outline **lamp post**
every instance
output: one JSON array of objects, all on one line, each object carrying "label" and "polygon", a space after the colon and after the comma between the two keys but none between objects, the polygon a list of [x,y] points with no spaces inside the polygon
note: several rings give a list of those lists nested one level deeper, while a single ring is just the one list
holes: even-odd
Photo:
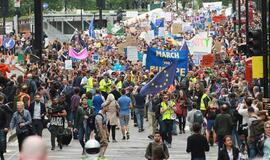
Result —
[{"label": "lamp post", "polygon": [[238,31],[241,36],[241,31],[240,33],[241,29],[241,0],[238,0],[238,28],[239,26]]},{"label": "lamp post", "polygon": [[269,98],[269,90],[268,86],[269,80],[269,71],[268,64],[268,56],[267,39],[268,35],[267,34],[267,0],[262,0],[262,40],[263,62],[263,69],[264,76],[263,80],[264,88],[264,98]]}]

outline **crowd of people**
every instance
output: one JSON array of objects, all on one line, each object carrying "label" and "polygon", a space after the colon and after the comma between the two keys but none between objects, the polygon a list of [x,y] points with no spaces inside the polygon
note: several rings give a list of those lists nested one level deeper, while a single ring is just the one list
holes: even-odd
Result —
[{"label": "crowd of people", "polygon": [[[238,46],[244,42],[244,33],[237,33],[234,29],[231,17],[227,17],[227,21],[223,24],[215,23],[210,28],[194,26],[194,33],[183,33],[184,39],[190,39],[202,30],[213,31],[213,47],[217,41],[222,45],[221,51],[211,50],[216,59],[212,68],[204,68],[194,65],[190,54],[189,71],[185,77],[175,77],[174,90],[165,90],[156,94],[144,95],[140,93],[141,88],[157,74],[158,70],[154,69],[146,70],[141,60],[135,63],[128,60],[125,55],[117,50],[117,46],[125,40],[116,36],[104,36],[101,32],[98,39],[94,39],[82,31],[75,34],[70,42],[52,41],[43,51],[43,60],[39,63],[28,63],[27,59],[31,44],[31,36],[26,39],[16,35],[16,51],[24,53],[24,65],[26,71],[24,76],[11,75],[9,79],[6,74],[10,71],[3,58],[0,65],[1,76],[0,101],[0,146],[1,160],[4,160],[4,154],[6,150],[6,133],[11,129],[16,129],[20,152],[23,140],[30,135],[35,134],[41,136],[44,128],[48,128],[51,135],[51,151],[56,149],[55,138],[61,150],[64,143],[63,137],[67,127],[72,128],[73,139],[79,139],[82,149],[82,154],[85,155],[85,144],[89,139],[91,133],[95,132],[95,138],[100,142],[100,159],[104,158],[109,142],[117,143],[116,134],[116,129],[121,128],[122,140],[130,140],[130,120],[134,120],[134,126],[138,128],[138,135],[145,130],[145,118],[151,127],[148,138],[154,140],[146,149],[145,158],[153,160],[169,158],[169,150],[176,139],[172,135],[192,133],[188,138],[186,151],[191,154],[191,160],[201,160],[206,159],[205,152],[210,150],[209,145],[217,145],[219,149],[218,160],[225,160],[252,159],[262,156],[264,160],[269,159],[270,153],[270,121],[268,121],[268,114],[264,109],[262,101],[263,96],[260,80],[255,80],[251,83],[245,80],[245,64],[247,57]],[[147,44],[143,39],[138,42],[139,52],[145,53],[148,47],[155,47],[160,49],[173,50],[181,48],[167,43],[163,37],[159,37],[152,40],[151,44]],[[74,47],[78,52],[85,47],[89,50],[89,55],[85,60],[79,60],[69,57],[68,50]],[[143,29],[137,24],[135,32],[131,31],[129,26],[125,28],[125,36],[132,36],[138,38]],[[66,70],[64,61],[72,58],[72,70]],[[182,12],[177,15],[185,20],[193,19]],[[112,68],[117,64],[123,68],[117,71]],[[98,54],[99,61],[93,59],[94,54]],[[208,11],[211,15],[217,13]],[[170,29],[170,24],[166,27]]]}]

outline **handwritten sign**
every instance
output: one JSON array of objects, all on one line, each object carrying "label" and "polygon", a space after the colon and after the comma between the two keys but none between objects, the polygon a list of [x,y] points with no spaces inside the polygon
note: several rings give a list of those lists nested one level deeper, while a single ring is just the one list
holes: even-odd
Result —
[{"label": "handwritten sign", "polygon": [[173,25],[172,23],[171,30],[171,31],[173,35],[178,34],[180,34],[182,31],[182,24],[178,23],[174,23]]},{"label": "handwritten sign", "polygon": [[207,54],[209,55],[204,55],[201,61],[201,67],[203,68],[212,67],[214,64],[215,58],[213,54]]}]

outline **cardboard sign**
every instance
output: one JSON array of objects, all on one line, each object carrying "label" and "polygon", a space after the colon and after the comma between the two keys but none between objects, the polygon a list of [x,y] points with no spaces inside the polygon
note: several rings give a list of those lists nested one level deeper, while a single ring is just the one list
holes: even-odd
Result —
[{"label": "cardboard sign", "polygon": [[137,41],[136,37],[132,36],[127,36],[126,39],[126,44],[129,46],[136,46],[137,45]]},{"label": "cardboard sign", "polygon": [[217,40],[216,42],[215,40],[215,46],[214,44],[215,50],[216,52],[220,52],[221,50],[221,46],[222,46],[221,42]]},{"label": "cardboard sign", "polygon": [[212,67],[214,64],[215,59],[214,55],[210,54],[206,55],[204,55],[201,61],[201,67],[203,68]]},{"label": "cardboard sign", "polygon": [[138,60],[138,53],[137,46],[127,46],[127,59],[133,62],[137,62]]},{"label": "cardboard sign", "polygon": [[124,53],[124,49],[128,46],[127,45],[126,43],[122,43],[118,45],[118,52],[119,54],[123,54]]},{"label": "cardboard sign", "polygon": [[65,60],[65,69],[68,70],[72,70],[73,69],[72,66],[72,60]]},{"label": "cardboard sign", "polygon": [[129,18],[133,18],[138,16],[138,11],[127,11],[126,13],[126,17]]},{"label": "cardboard sign", "polygon": [[178,23],[174,23],[173,25],[172,23],[171,30],[171,31],[173,35],[178,34],[180,34],[182,31],[182,24]]}]

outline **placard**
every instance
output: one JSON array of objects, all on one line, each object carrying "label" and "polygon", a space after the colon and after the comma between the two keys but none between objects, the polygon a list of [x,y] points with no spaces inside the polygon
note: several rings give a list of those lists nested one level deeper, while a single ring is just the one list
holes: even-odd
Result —
[{"label": "placard", "polygon": [[68,70],[72,70],[73,69],[72,66],[72,60],[65,60],[65,69]]},{"label": "placard", "polygon": [[127,46],[127,59],[133,62],[137,62],[138,60],[138,53],[137,46]]},{"label": "placard", "polygon": [[178,23],[173,23],[171,27],[171,31],[173,35],[178,34],[180,34],[182,31],[182,24]]},{"label": "placard", "polygon": [[213,67],[214,65],[215,60],[215,56],[213,54],[209,54],[207,55],[203,55],[201,62],[201,66],[202,68]]}]

